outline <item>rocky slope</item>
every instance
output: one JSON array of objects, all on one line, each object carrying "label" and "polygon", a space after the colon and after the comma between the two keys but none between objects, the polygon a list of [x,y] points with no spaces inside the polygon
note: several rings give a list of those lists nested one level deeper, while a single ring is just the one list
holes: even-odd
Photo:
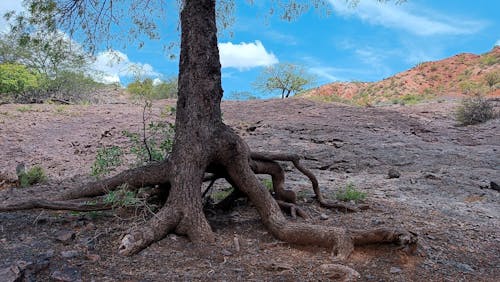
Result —
[{"label": "rocky slope", "polygon": [[423,62],[411,69],[378,82],[371,83],[357,82],[341,82],[328,84],[311,90],[303,95],[307,97],[311,97],[322,100],[341,101],[364,105],[371,105],[393,103],[413,103],[425,99],[436,97],[453,97],[480,94],[491,96],[500,96],[500,46],[496,46],[493,50],[481,55],[465,53],[441,60],[432,62]]}]

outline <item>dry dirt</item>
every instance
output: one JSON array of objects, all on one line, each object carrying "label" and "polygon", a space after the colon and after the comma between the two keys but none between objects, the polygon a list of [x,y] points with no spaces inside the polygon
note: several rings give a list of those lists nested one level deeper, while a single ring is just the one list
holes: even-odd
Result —
[{"label": "dry dirt", "polygon": [[[77,213],[45,211],[10,212],[0,214],[0,282],[17,269],[24,269],[26,281],[198,281],[202,280],[231,281],[318,281],[336,280],[330,264],[343,264],[359,272],[361,281],[496,281],[500,275],[500,220],[499,191],[493,190],[490,182],[500,183],[500,118],[475,126],[457,127],[453,119],[454,101],[434,102],[408,107],[398,105],[366,108],[321,103],[299,99],[223,103],[224,120],[238,131],[254,150],[299,153],[305,158],[304,164],[315,172],[326,196],[333,197],[338,190],[350,183],[368,195],[366,201],[370,209],[357,213],[346,214],[320,208],[311,198],[312,192],[306,179],[288,164],[283,164],[287,172],[287,186],[299,194],[300,204],[317,224],[362,228],[388,226],[403,227],[419,234],[419,244],[414,254],[408,254],[396,246],[373,246],[357,248],[347,261],[334,261],[328,249],[310,246],[291,245],[276,240],[265,230],[252,206],[243,202],[231,212],[212,214],[208,216],[218,238],[216,247],[199,250],[182,237],[171,235],[131,258],[116,255],[120,237],[133,224],[140,224],[141,218],[130,212]],[[37,194],[45,194],[89,180],[90,167],[99,146],[112,144],[127,145],[127,139],[120,134],[122,130],[138,131],[140,125],[141,107],[133,104],[114,104],[90,106],[33,105],[29,107],[9,104],[0,106],[0,174],[4,180],[14,180],[16,164],[23,162],[28,166],[38,164],[44,167],[50,179],[50,184],[24,188],[0,187],[0,203]],[[155,104],[156,114],[174,101],[160,101]],[[388,169],[395,169],[402,175],[398,178],[388,179]],[[235,249],[235,239],[240,243],[239,251]]]}]

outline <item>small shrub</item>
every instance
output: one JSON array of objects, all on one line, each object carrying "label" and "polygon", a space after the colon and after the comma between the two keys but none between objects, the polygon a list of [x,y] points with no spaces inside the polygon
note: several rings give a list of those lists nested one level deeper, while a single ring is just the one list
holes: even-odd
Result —
[{"label": "small shrub", "polygon": [[20,112],[28,112],[33,111],[33,107],[30,105],[25,105],[18,107],[16,110]]},{"label": "small shrub", "polygon": [[107,148],[106,147],[98,149],[96,159],[93,164],[91,168],[91,174],[96,177],[99,177],[108,173],[121,164],[122,149],[117,146],[112,146]]},{"label": "small shrub", "polygon": [[110,204],[114,208],[123,208],[127,207],[136,206],[142,201],[137,196],[135,192],[127,189],[127,185],[123,185],[119,189],[112,191],[105,195],[104,200],[103,200],[105,204]]},{"label": "small shrub", "polygon": [[366,197],[366,193],[360,191],[356,189],[353,183],[350,183],[346,185],[345,189],[341,191],[336,194],[336,198],[341,201],[352,201],[356,202],[364,200]]},{"label": "small shrub", "polygon": [[493,105],[490,101],[480,96],[475,97],[467,98],[462,101],[461,105],[457,108],[456,113],[456,120],[462,125],[471,125],[481,123],[494,118],[498,115],[495,113]]},{"label": "small shrub", "polygon": [[481,55],[480,61],[481,65],[485,66],[489,66],[500,63],[500,57],[496,55],[492,54]]},{"label": "small shrub", "polygon": [[221,201],[227,197],[233,192],[234,188],[230,187],[229,188],[225,188],[225,189],[212,192],[211,195],[212,200],[217,201],[217,202]]},{"label": "small shrub", "polygon": [[270,191],[274,190],[273,189],[273,183],[271,179],[266,179],[262,180],[263,185]]},{"label": "small shrub", "polygon": [[484,79],[487,84],[490,88],[493,88],[496,84],[500,83],[500,71],[494,71],[496,72],[492,72],[485,75]]},{"label": "small shrub", "polygon": [[46,181],[47,177],[42,167],[41,167],[37,165],[26,171],[20,171],[18,175],[19,183],[21,187],[27,187],[37,183],[42,183]]}]

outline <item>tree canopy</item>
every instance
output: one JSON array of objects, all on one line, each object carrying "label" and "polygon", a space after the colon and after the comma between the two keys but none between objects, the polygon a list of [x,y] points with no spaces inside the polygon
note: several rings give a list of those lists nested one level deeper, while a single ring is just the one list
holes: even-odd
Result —
[{"label": "tree canopy", "polygon": [[254,87],[259,90],[265,92],[278,92],[281,94],[281,98],[287,98],[306,89],[306,87],[312,85],[314,82],[314,77],[305,70],[305,68],[299,65],[288,63],[280,63],[265,68],[261,73],[254,83]]}]

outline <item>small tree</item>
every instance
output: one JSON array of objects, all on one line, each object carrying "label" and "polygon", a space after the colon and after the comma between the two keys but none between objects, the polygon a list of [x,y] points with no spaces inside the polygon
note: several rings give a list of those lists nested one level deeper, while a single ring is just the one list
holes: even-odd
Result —
[{"label": "small tree", "polygon": [[311,75],[301,66],[289,63],[282,63],[272,66],[266,67],[254,83],[254,87],[260,91],[269,92],[275,92],[277,91],[281,93],[281,98],[283,99],[302,91],[309,85],[314,84],[314,77]]}]

